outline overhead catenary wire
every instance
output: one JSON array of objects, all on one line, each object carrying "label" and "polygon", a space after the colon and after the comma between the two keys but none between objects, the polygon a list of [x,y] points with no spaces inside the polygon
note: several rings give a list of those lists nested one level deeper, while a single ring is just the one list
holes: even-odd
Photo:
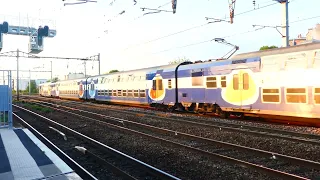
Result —
[{"label": "overhead catenary wire", "polygon": [[[157,54],[170,51],[172,50],[184,48],[188,47],[202,44],[207,43],[212,41],[212,39],[211,39],[209,40],[208,40],[197,42],[191,44],[175,47],[169,49],[163,50],[156,52],[150,54]],[[225,38],[232,37],[236,36],[250,33],[263,29],[264,28],[257,28],[259,29],[255,29],[246,31],[239,33],[234,34],[222,37],[220,38]],[[320,14],[319,16],[315,16],[311,17],[298,20],[290,22],[290,24],[294,24],[295,23],[309,20],[317,18],[320,18]]]},{"label": "overhead catenary wire", "polygon": [[[152,42],[153,42],[166,38],[179,34],[195,29],[203,27],[212,23],[206,23],[204,24],[203,24],[191,27],[177,32],[160,37],[150,40],[145,42],[130,46],[124,49],[123,51],[125,51],[129,49],[138,47],[142,45],[148,44]],[[264,8],[274,5],[278,4],[278,2],[274,3],[259,7],[260,8],[245,11],[234,15],[234,17],[248,13]],[[223,19],[227,19],[226,17],[224,18],[220,18]]]}]

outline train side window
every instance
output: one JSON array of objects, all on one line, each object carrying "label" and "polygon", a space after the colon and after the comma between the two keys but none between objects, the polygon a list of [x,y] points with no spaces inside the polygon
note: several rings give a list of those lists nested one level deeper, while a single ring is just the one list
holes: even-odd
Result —
[{"label": "train side window", "polygon": [[140,97],[146,97],[146,93],[145,90],[141,90],[139,91]]},{"label": "train side window", "polygon": [[286,91],[286,99],[287,103],[306,103],[307,101],[307,95],[306,88],[287,88]]},{"label": "train side window", "polygon": [[122,96],[122,90],[118,90],[117,93],[118,91],[117,96],[120,97]]},{"label": "train side window", "polygon": [[314,100],[315,104],[320,104],[320,88],[314,88]]},{"label": "train side window", "polygon": [[248,90],[249,88],[249,77],[248,73],[243,73],[243,88],[244,90]]},{"label": "train side window", "polygon": [[117,96],[117,90],[113,90],[113,96]]},{"label": "train side window", "polygon": [[192,86],[203,86],[203,72],[201,71],[199,72],[192,72],[191,77],[192,75]]},{"label": "train side window", "polygon": [[109,90],[108,93],[109,96],[112,96],[112,90]]},{"label": "train side window", "polygon": [[233,77],[233,88],[234,90],[238,90],[239,88],[239,81],[238,74],[234,74]]},{"label": "train side window", "polygon": [[122,90],[122,96],[126,97],[127,95],[127,90]]},{"label": "train side window", "polygon": [[265,103],[280,103],[280,89],[279,89],[263,88],[262,91],[262,102]]},{"label": "train side window", "polygon": [[128,90],[127,96],[129,97],[133,97],[133,91],[132,90]]},{"label": "train side window", "polygon": [[172,82],[170,78],[168,81],[168,88],[171,89],[172,87]]},{"label": "train side window", "polygon": [[221,87],[224,88],[226,87],[226,76],[221,76]]},{"label": "train side window", "polygon": [[134,97],[137,98],[139,97],[139,90],[134,90]]},{"label": "train side window", "polygon": [[217,78],[215,77],[207,77],[206,80],[206,84],[207,88],[217,88]]}]

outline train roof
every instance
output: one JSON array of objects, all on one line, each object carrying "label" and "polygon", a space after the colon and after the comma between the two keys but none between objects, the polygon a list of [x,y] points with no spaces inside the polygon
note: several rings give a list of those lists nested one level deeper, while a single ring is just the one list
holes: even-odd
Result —
[{"label": "train roof", "polygon": [[243,59],[253,57],[259,57],[273,55],[289,53],[294,52],[305,51],[317,49],[320,49],[320,43],[309,43],[307,44],[298,45],[294,46],[286,47],[272,49],[260,51],[251,52],[234,55],[231,59],[233,60],[238,59]]},{"label": "train roof", "polygon": [[[76,81],[90,79],[101,77],[110,76],[116,76],[124,74],[130,74],[139,73],[148,74],[155,73],[159,70],[162,70],[166,72],[174,71],[178,64],[168,64],[170,65],[165,65],[150,67],[133,70],[132,70],[117,72],[109,74],[105,74],[79,78],[67,80],[62,80],[55,83],[61,83],[71,81]],[[248,63],[256,61],[261,59],[258,57],[249,57],[251,58],[247,58],[239,59],[241,58],[235,59],[220,60],[214,61],[197,61],[191,64],[185,65],[180,67],[179,70],[192,69],[201,68],[205,68],[211,66],[220,66],[233,64],[240,63]],[[48,82],[50,83],[44,83],[40,85],[52,84],[56,84],[54,83]]]}]

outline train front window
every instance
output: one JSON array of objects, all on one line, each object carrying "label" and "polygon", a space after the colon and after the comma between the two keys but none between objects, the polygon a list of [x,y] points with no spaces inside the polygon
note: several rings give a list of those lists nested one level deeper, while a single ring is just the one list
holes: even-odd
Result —
[{"label": "train front window", "polygon": [[91,90],[94,90],[94,84],[91,84],[90,87]]}]

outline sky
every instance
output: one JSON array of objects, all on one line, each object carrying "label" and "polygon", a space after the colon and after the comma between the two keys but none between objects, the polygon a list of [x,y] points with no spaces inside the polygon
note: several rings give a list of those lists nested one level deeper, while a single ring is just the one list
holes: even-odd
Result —
[{"label": "sky", "polygon": [[[142,16],[147,10],[143,12],[140,8],[156,8],[163,5],[160,9],[171,11],[171,0],[138,0],[135,6],[133,0],[100,0],[96,3],[89,3],[65,6],[63,0],[5,0],[0,0],[3,1],[0,7],[0,22],[6,21],[11,25],[17,25],[35,27],[47,25],[58,32],[55,38],[44,38],[44,51],[37,56],[71,57],[82,58],[100,53],[101,61],[101,74],[113,69],[128,70],[168,64],[170,61],[180,58],[187,58],[192,61],[219,58],[223,56],[233,48],[210,40],[217,38],[224,38],[228,42],[241,47],[236,53],[241,53],[259,50],[260,46],[269,45],[282,46],[281,35],[273,28],[265,28],[254,32],[253,24],[277,26],[281,25],[283,12],[281,5],[272,0],[256,0],[255,10],[251,0],[236,0],[234,23],[220,22],[208,24],[206,17],[225,19],[229,17],[229,7],[228,0],[177,0],[177,13],[164,12]],[[317,9],[320,5],[320,0],[309,0],[308,4],[303,0],[291,0],[289,4],[289,22],[301,21],[289,24],[290,39],[297,37],[299,33],[305,36],[309,28],[313,28],[320,20],[320,16]],[[53,66],[53,77],[61,77],[69,73],[79,73],[84,72],[84,65],[81,61],[57,59],[51,59]],[[3,35],[4,40],[2,53],[17,50],[28,52],[28,46],[29,36]],[[50,59],[28,59],[20,58],[20,70],[45,71],[50,70]],[[6,57],[0,57],[0,69],[16,69],[16,58]],[[91,61],[86,63],[86,74],[94,75],[98,73],[98,62]],[[50,72],[40,73],[32,72],[30,76],[34,79],[50,79]],[[20,72],[22,78],[29,78],[29,72]],[[314,16],[319,16],[318,18],[303,20]],[[77,0],[67,0],[64,2],[74,2]],[[126,11],[121,15],[117,15],[124,10]]]}]

